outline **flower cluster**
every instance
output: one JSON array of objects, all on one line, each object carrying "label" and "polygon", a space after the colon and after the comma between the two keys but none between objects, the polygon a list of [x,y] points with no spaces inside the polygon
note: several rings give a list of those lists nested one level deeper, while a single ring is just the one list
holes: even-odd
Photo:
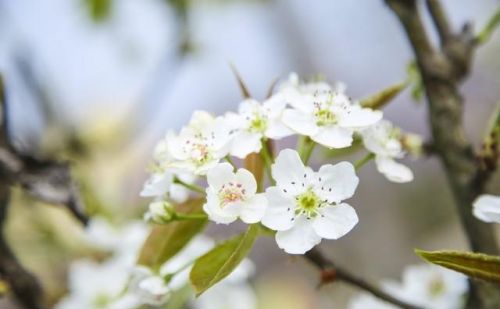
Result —
[{"label": "flower cluster", "polygon": [[[291,74],[288,80],[278,86],[278,91],[262,102],[248,98],[241,102],[237,112],[229,112],[217,117],[203,111],[195,111],[187,125],[178,133],[168,132],[155,148],[153,172],[140,195],[155,197],[145,216],[145,220],[156,223],[168,223],[176,218],[173,204],[186,201],[189,189],[205,195],[206,201],[203,209],[210,220],[220,224],[230,224],[238,219],[248,224],[259,223],[275,232],[277,245],[289,254],[303,254],[319,243],[322,238],[336,239],[348,233],[358,222],[358,217],[353,207],[343,201],[353,196],[359,181],[353,165],[347,161],[320,166],[316,172],[306,165],[315,145],[319,145],[329,149],[347,148],[362,144],[368,152],[364,161],[374,158],[378,170],[393,182],[405,182],[413,180],[412,170],[394,160],[404,157],[408,139],[412,141],[412,151],[420,146],[417,138],[402,133],[383,117],[382,112],[364,106],[347,95],[342,85],[332,86],[325,82],[301,82],[296,74]],[[266,180],[254,178],[257,171],[246,166],[237,168],[232,158],[245,159],[251,154],[259,155],[268,173],[269,186],[265,189]],[[293,135],[298,135],[298,149],[284,149],[274,156],[272,142]],[[197,176],[206,179],[206,189],[195,184]]]},{"label": "flower cluster", "polygon": [[[467,278],[462,274],[433,265],[413,265],[406,268],[402,277],[402,282],[398,282],[391,280],[386,280],[381,283],[383,289],[387,292],[409,303],[423,308],[438,309],[451,309],[462,308],[464,304],[464,296],[467,291]],[[352,299],[349,305],[349,309],[362,309],[366,308],[381,309],[392,309],[397,307],[367,294],[362,294]]]}]

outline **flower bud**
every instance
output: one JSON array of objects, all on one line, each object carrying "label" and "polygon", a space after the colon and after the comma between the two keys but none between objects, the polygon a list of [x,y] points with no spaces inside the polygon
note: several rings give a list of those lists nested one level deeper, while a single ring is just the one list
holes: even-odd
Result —
[{"label": "flower bud", "polygon": [[173,215],[174,211],[172,204],[166,201],[155,201],[149,205],[148,210],[144,215],[144,220],[148,222],[161,224],[166,223],[172,220]]},{"label": "flower bud", "polygon": [[401,142],[404,149],[410,154],[416,157],[418,157],[422,154],[423,150],[423,141],[420,135],[409,133],[405,133],[401,138]]}]

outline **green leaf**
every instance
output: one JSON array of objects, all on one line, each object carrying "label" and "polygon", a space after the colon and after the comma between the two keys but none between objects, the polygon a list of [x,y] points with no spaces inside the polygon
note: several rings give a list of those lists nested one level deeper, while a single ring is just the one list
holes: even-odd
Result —
[{"label": "green leaf", "polygon": [[101,22],[105,20],[110,16],[111,12],[112,4],[112,0],[85,0],[86,5],[90,15],[92,19],[96,22]]},{"label": "green leaf", "polygon": [[207,253],[196,260],[190,274],[190,280],[195,290],[197,297],[212,286],[230,274],[249,253],[259,232],[259,227],[257,223],[249,226],[246,232],[230,239],[220,244]]},{"label": "green leaf", "polygon": [[416,254],[428,262],[448,268],[462,273],[470,277],[497,283],[500,283],[500,256],[493,256],[480,253],[452,251],[426,251],[415,249]]},{"label": "green leaf", "polygon": [[406,82],[402,83],[395,84],[385,89],[380,92],[361,100],[360,104],[364,107],[375,109],[380,109],[388,103],[397,96],[400,92],[406,88],[407,84]]},{"label": "green leaf", "polygon": [[[184,248],[187,243],[196,235],[201,232],[207,223],[207,219],[201,219],[197,220],[190,220],[173,222],[166,225],[160,225],[154,226],[150,234],[146,240],[140,253],[137,264],[142,265],[157,269]],[[205,200],[200,198],[191,200],[177,207],[177,212],[185,214],[191,214],[200,213]]]}]

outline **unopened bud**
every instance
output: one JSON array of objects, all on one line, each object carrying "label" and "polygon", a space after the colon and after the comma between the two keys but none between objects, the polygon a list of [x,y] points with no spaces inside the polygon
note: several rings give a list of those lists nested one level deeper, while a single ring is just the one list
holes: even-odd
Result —
[{"label": "unopened bud", "polygon": [[403,148],[410,154],[416,157],[418,157],[422,154],[423,150],[423,141],[421,137],[419,135],[411,133],[407,133],[402,136],[401,141]]},{"label": "unopened bud", "polygon": [[160,224],[167,223],[172,220],[174,210],[172,204],[166,201],[155,201],[149,205],[148,211],[144,215],[144,220],[148,222],[156,223]]}]

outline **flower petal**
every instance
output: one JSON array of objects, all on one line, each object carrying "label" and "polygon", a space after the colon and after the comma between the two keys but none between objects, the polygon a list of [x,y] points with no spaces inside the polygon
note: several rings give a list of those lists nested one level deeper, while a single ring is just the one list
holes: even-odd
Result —
[{"label": "flower petal", "polygon": [[209,187],[218,192],[226,183],[233,182],[237,179],[233,171],[233,166],[230,164],[225,162],[217,165],[208,171],[207,176],[207,180]]},{"label": "flower petal", "polygon": [[261,148],[261,141],[262,135],[258,133],[254,133],[246,131],[240,131],[234,138],[231,145],[231,149],[230,153],[238,158],[243,159],[249,154],[255,152],[259,152]]},{"label": "flower petal", "polygon": [[413,172],[406,166],[402,164],[398,163],[394,160],[390,158],[379,156],[377,156],[375,160],[377,166],[377,170],[381,173],[385,175],[387,179],[393,182],[402,183],[409,182],[413,180]]},{"label": "flower petal", "polygon": [[143,197],[160,196],[166,193],[171,185],[172,184],[173,176],[171,173],[167,173],[163,174],[153,174],[146,182],[143,187],[142,191],[140,192],[140,196]]},{"label": "flower petal", "polygon": [[483,221],[488,223],[493,222],[500,223],[500,197],[491,195],[484,194],[480,196],[474,201],[473,206],[473,212],[474,216]]},{"label": "flower petal", "polygon": [[307,219],[303,215],[296,218],[294,226],[290,229],[285,231],[277,231],[275,238],[279,247],[289,254],[303,254],[311,249],[316,245],[320,243],[321,238],[314,230],[312,225],[312,221]]},{"label": "flower petal", "polygon": [[241,168],[237,170],[236,175],[236,179],[235,179],[237,183],[242,185],[246,192],[245,195],[247,196],[251,196],[255,194],[257,188],[257,184],[254,176],[251,172],[246,169],[242,168]]},{"label": "flower petal", "polygon": [[367,108],[362,108],[358,105],[351,105],[348,113],[343,113],[339,120],[339,125],[343,127],[356,128],[360,128],[369,126],[374,124],[382,119],[383,113],[380,111]]},{"label": "flower petal", "polygon": [[257,194],[244,202],[240,215],[241,220],[247,224],[251,224],[259,222],[265,214],[267,206],[267,200],[264,194],[260,193],[262,194]]},{"label": "flower petal", "polygon": [[318,178],[318,184],[315,188],[315,191],[320,197],[329,201],[337,203],[348,198],[352,197],[359,183],[359,179],[356,175],[354,167],[351,163],[345,161],[334,165],[328,164],[321,167],[317,174]]},{"label": "flower petal", "polygon": [[317,216],[313,221],[313,227],[317,234],[323,238],[330,239],[337,239],[348,233],[359,221],[356,212],[353,207],[345,203],[341,203],[343,204],[328,206],[320,209],[320,216]]},{"label": "flower petal", "polygon": [[311,177],[311,171],[304,166],[297,152],[291,149],[284,149],[278,155],[275,162],[272,166],[272,173],[274,180],[276,180],[278,187],[283,190],[284,193],[291,195],[295,195],[299,194],[305,190],[305,184],[308,183]]},{"label": "flower petal", "polygon": [[221,207],[220,201],[218,197],[212,190],[207,192],[207,202],[203,205],[203,209],[209,217],[209,219],[219,224],[228,224],[234,222],[237,218],[240,211],[241,210],[240,205],[230,204]]},{"label": "flower petal", "polygon": [[353,133],[353,129],[344,128],[336,126],[327,126],[329,127],[324,127],[320,129],[316,135],[310,136],[314,141],[324,146],[331,148],[343,148],[351,146],[353,139],[352,137]]},{"label": "flower petal", "polygon": [[294,218],[295,201],[292,197],[282,194],[280,189],[276,187],[271,187],[266,190],[265,195],[267,199],[267,208],[265,214],[262,219],[262,224],[267,227],[273,230],[281,231],[290,229],[294,223],[292,219]]},{"label": "flower petal", "polygon": [[271,118],[268,122],[268,126],[265,132],[265,136],[272,139],[280,139],[291,135],[295,133],[293,131],[283,124],[281,120],[276,119],[272,120]]},{"label": "flower petal", "polygon": [[282,120],[285,125],[291,129],[301,134],[311,136],[317,134],[318,128],[312,115],[303,113],[299,111],[291,109],[286,109],[283,113]]}]

